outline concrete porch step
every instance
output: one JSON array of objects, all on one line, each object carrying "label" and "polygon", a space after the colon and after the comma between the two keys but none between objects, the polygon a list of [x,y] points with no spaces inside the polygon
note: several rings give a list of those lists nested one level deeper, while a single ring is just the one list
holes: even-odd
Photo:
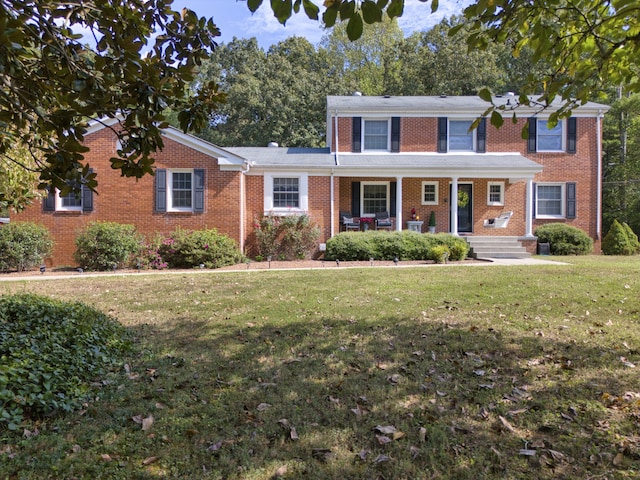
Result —
[{"label": "concrete porch step", "polygon": [[464,238],[469,244],[471,248],[468,256],[474,258],[529,258],[530,256],[526,249],[522,246],[517,237],[505,237],[469,236]]}]

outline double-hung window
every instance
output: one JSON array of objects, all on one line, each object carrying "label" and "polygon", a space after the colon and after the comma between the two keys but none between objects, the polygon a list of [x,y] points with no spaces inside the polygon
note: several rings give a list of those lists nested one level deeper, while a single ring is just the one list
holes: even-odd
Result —
[{"label": "double-hung window", "polygon": [[437,181],[423,181],[422,184],[422,205],[438,205],[438,185],[439,185]]},{"label": "double-hung window", "polygon": [[66,195],[62,196],[59,191],[56,191],[55,201],[56,207],[55,206],[56,211],[82,211],[82,196],[81,192],[76,193],[72,192]]},{"label": "double-hung window", "polygon": [[389,182],[362,182],[362,207],[361,212],[363,216],[373,216],[378,212],[389,211]]},{"label": "double-hung window", "polygon": [[291,215],[302,214],[308,211],[309,206],[308,191],[308,175],[298,172],[275,172],[265,174],[263,178],[264,192],[264,215]]},{"label": "double-hung window", "polygon": [[536,218],[562,218],[565,216],[564,203],[564,184],[537,184],[536,189]]},{"label": "double-hung window", "polygon": [[156,212],[200,212],[204,211],[204,181],[205,171],[202,169],[157,169],[155,175]]},{"label": "double-hung window", "polygon": [[381,120],[368,120],[364,119],[364,125],[363,138],[364,150],[369,150],[388,151],[389,149],[388,145],[389,139],[389,122],[387,119]]},{"label": "double-hung window", "polygon": [[504,182],[489,182],[488,184],[487,191],[488,195],[487,200],[487,205],[498,206],[504,206],[504,191],[505,189]]},{"label": "double-hung window", "polygon": [[300,179],[297,177],[273,177],[273,208],[300,208]]},{"label": "double-hung window", "polygon": [[448,151],[475,151],[474,140],[474,130],[469,130],[473,121],[469,120],[449,120]]},{"label": "double-hung window", "polygon": [[537,151],[542,152],[552,152],[563,151],[563,142],[564,134],[563,130],[564,122],[560,121],[553,127],[550,127],[546,119],[537,119]]}]

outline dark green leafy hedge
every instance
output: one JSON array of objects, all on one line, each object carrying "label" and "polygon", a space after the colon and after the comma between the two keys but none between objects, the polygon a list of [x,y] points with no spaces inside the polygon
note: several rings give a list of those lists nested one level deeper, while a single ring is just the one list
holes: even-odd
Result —
[{"label": "dark green leafy hedge", "polygon": [[169,268],[193,268],[203,264],[206,268],[219,268],[224,266],[237,264],[242,261],[243,257],[235,241],[227,236],[218,233],[216,229],[188,231],[178,228],[167,237],[162,240],[157,251],[159,255]]},{"label": "dark green leafy hedge", "polygon": [[537,228],[533,234],[538,238],[539,243],[550,243],[550,253],[553,255],[586,255],[591,253],[593,249],[593,240],[582,230],[576,227],[562,223],[550,223]]},{"label": "dark green leafy hedge", "polygon": [[74,257],[80,266],[88,270],[111,270],[115,268],[132,266],[134,255],[139,252],[142,247],[143,239],[142,235],[138,234],[134,225],[111,222],[93,222],[88,224],[84,231],[80,232],[76,239],[76,250]]},{"label": "dark green leafy hedge", "polygon": [[0,297],[0,428],[17,429],[25,418],[36,418],[59,411],[71,411],[85,402],[90,390],[90,382],[99,380],[131,347],[126,330],[115,320],[81,303],[66,303],[30,294]]},{"label": "dark green leafy hedge", "polygon": [[[444,251],[448,251],[450,260],[462,260],[466,258],[469,251],[469,244],[463,239],[446,233],[432,234],[421,234],[413,231],[393,232],[370,231],[368,232],[344,232],[337,235],[327,241],[326,258],[332,260],[338,259],[344,261],[368,260],[372,258],[379,260],[392,260],[396,257],[400,260],[429,260],[442,259]],[[446,246],[446,249],[439,249],[433,252],[434,247]]]},{"label": "dark green leafy hedge", "polygon": [[41,264],[45,258],[51,254],[53,243],[51,239],[49,231],[44,226],[28,222],[18,222],[0,226],[0,271],[25,271]]}]

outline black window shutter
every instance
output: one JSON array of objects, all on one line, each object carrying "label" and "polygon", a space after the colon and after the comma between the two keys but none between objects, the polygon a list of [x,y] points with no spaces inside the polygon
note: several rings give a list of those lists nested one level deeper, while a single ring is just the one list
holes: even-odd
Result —
[{"label": "black window shutter", "polygon": [[[83,184],[81,188],[82,208],[83,212],[89,212],[93,211],[93,191],[89,188],[88,188]],[[93,168],[89,168],[89,173],[93,173]]]},{"label": "black window shutter", "polygon": [[400,117],[392,117],[391,124],[391,152],[400,152]]},{"label": "black window shutter", "polygon": [[390,216],[392,217],[396,217],[397,215],[397,206],[396,202],[397,190],[397,182],[391,182],[390,185]]},{"label": "black window shutter", "polygon": [[577,120],[574,116],[567,119],[567,153],[576,153],[577,133]]},{"label": "black window shutter", "polygon": [[166,169],[156,169],[155,174],[155,200],[156,208],[155,208],[157,212],[166,212],[167,208],[167,198],[166,183],[167,185],[166,176]]},{"label": "black window shutter", "polygon": [[476,153],[486,153],[486,118],[482,118],[476,130]]},{"label": "black window shutter", "polygon": [[361,135],[362,121],[361,117],[353,117],[352,122],[352,152],[357,153],[361,152]]},{"label": "black window shutter", "polygon": [[532,209],[532,217],[536,219],[536,211],[537,191],[537,187],[535,181],[532,185],[533,192],[532,193],[532,204],[533,202]]},{"label": "black window shutter", "polygon": [[566,218],[571,219],[576,218],[576,182],[568,182],[566,185]]},{"label": "black window shutter", "polygon": [[354,217],[360,217],[360,206],[361,182],[352,182],[351,192],[352,196],[352,200],[351,213]]},{"label": "black window shutter", "polygon": [[447,117],[438,117],[438,142],[437,149],[438,153],[447,153]]},{"label": "black window shutter", "polygon": [[204,184],[205,176],[205,169],[194,169],[194,212],[204,212],[205,194]]},{"label": "black window shutter", "polygon": [[527,149],[530,154],[537,151],[536,141],[537,133],[537,120],[534,116],[528,119],[528,132]]},{"label": "black window shutter", "polygon": [[47,212],[51,212],[55,211],[55,195],[53,192],[49,191],[48,195],[44,198],[42,203],[43,211]]}]

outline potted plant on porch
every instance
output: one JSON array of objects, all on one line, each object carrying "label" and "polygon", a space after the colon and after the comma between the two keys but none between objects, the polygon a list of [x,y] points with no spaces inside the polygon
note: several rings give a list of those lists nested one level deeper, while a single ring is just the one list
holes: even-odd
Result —
[{"label": "potted plant on porch", "polygon": [[431,211],[430,214],[428,223],[428,227],[429,233],[435,233],[436,227],[436,220],[435,211]]}]

